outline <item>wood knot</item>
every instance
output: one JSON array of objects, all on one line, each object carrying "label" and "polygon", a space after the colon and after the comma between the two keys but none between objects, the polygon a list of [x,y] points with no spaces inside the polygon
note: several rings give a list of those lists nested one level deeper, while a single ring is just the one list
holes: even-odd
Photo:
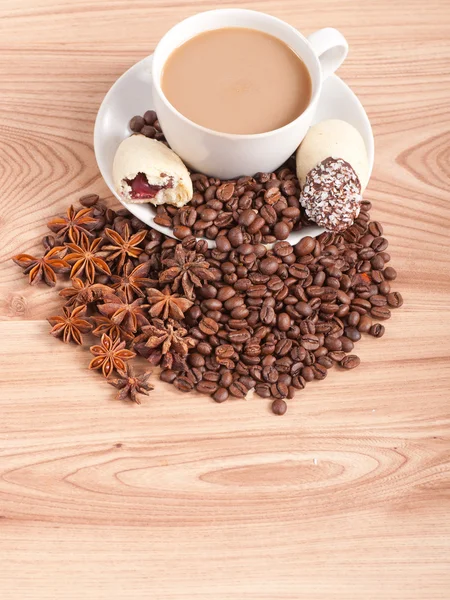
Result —
[{"label": "wood knot", "polygon": [[12,317],[24,317],[28,312],[28,305],[27,301],[25,297],[18,294],[10,294],[7,299],[8,315]]}]

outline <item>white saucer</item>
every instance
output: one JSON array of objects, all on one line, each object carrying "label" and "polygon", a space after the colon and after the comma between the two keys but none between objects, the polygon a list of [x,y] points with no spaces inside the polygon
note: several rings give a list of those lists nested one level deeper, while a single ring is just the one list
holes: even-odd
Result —
[{"label": "white saucer", "polygon": [[[133,66],[114,83],[104,98],[97,115],[94,131],[94,150],[99,169],[108,187],[118,200],[134,215],[149,226],[173,238],[172,230],[154,223],[155,209],[151,204],[134,204],[124,202],[114,190],[112,175],[112,166],[115,153],[121,141],[130,135],[129,122],[134,115],[142,115],[152,107],[152,91],[151,74],[152,54]],[[363,106],[349,87],[335,74],[325,80],[315,116],[314,123],[327,119],[340,119],[346,121],[355,127],[363,137],[367,151],[371,174],[374,157],[374,141],[371,125]],[[325,230],[318,227],[305,227],[301,231],[290,233],[289,242],[294,244],[307,235],[315,236]],[[208,245],[212,247],[216,244],[208,239]]]}]

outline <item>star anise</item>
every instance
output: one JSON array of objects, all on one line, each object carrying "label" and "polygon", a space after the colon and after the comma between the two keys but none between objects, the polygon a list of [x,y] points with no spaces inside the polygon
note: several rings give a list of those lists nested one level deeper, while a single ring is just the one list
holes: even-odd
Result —
[{"label": "star anise", "polygon": [[91,242],[85,233],[81,233],[78,243],[67,243],[66,245],[72,252],[65,257],[68,262],[72,264],[72,268],[70,277],[73,278],[84,274],[88,282],[93,283],[96,272],[108,275],[111,275],[110,269],[104,260],[99,256],[99,248],[102,242],[102,238],[97,238]]},{"label": "star anise", "polygon": [[125,223],[123,237],[117,232],[107,227],[104,232],[106,236],[112,243],[112,245],[108,245],[103,248],[103,250],[109,253],[106,256],[107,261],[111,262],[118,259],[116,269],[119,274],[121,272],[127,257],[136,258],[143,252],[143,249],[138,247],[140,243],[144,240],[147,234],[147,230],[143,230],[130,236],[130,232],[128,223]]},{"label": "star anise", "polygon": [[84,282],[79,278],[74,277],[72,281],[72,287],[64,288],[58,294],[66,300],[65,306],[75,306],[86,305],[104,299],[105,295],[114,293],[113,292],[112,288],[103,284]]},{"label": "star anise", "polygon": [[113,339],[121,338],[122,340],[129,341],[133,339],[133,335],[125,331],[121,326],[114,323],[110,318],[98,315],[91,317],[94,322],[96,326],[92,332],[94,336],[100,337],[105,333]]},{"label": "star anise", "polygon": [[125,362],[137,356],[134,352],[125,348],[126,343],[118,338],[114,340],[106,334],[103,334],[99,345],[95,345],[90,348],[90,351],[94,356],[89,365],[89,369],[101,369],[104,377],[108,378],[115,369],[119,371],[124,371],[126,367]]},{"label": "star anise", "polygon": [[119,325],[129,333],[134,333],[140,328],[149,325],[149,322],[145,316],[148,305],[144,303],[144,299],[139,298],[130,303],[123,292],[118,291],[116,295],[109,295],[105,297],[105,303],[97,307],[100,313],[109,318],[116,324]]},{"label": "star anise", "polygon": [[149,337],[145,345],[150,349],[154,349],[160,346],[163,355],[172,350],[176,352],[182,356],[186,356],[190,347],[194,347],[194,340],[187,336],[188,331],[170,318],[166,324],[159,319],[154,319],[151,325],[144,327],[143,332]]},{"label": "star anise", "polygon": [[72,204],[67,211],[67,215],[60,217],[56,217],[50,220],[47,225],[50,230],[57,234],[58,238],[65,240],[66,236],[74,243],[78,243],[79,238],[81,233],[91,236],[92,235],[90,231],[94,228],[97,221],[91,215],[91,208],[83,208],[76,212]]},{"label": "star anise", "polygon": [[50,317],[48,320],[52,327],[51,334],[55,337],[62,337],[63,342],[67,343],[72,340],[77,344],[82,345],[82,334],[91,331],[92,325],[86,320],[81,317],[85,316],[86,310],[86,306],[79,306],[70,311],[68,307],[63,307],[64,316],[58,316]]},{"label": "star anise", "polygon": [[127,261],[122,276],[116,275],[112,275],[111,278],[113,282],[112,288],[122,291],[130,302],[131,302],[134,296],[140,297],[144,297],[145,293],[141,289],[152,285],[152,279],[147,277],[150,265],[147,263],[140,264],[134,268],[131,261]]},{"label": "star anise", "polygon": [[178,371],[186,367],[184,357],[188,355],[189,348],[194,347],[195,343],[193,339],[187,336],[187,330],[180,326],[177,322],[170,319],[165,323],[160,319],[153,319],[152,324],[142,328],[142,334],[136,337],[133,343],[134,348],[153,365],[161,364],[162,368],[172,368],[176,363]]},{"label": "star anise", "polygon": [[119,391],[116,397],[119,400],[124,400],[129,397],[135,403],[140,404],[140,401],[137,395],[139,393],[148,396],[150,391],[154,389],[154,386],[148,381],[152,371],[148,371],[143,375],[139,376],[135,376],[131,366],[127,363],[124,371],[120,370],[119,372],[120,378],[109,379],[108,383],[118,389]]},{"label": "star anise", "polygon": [[171,290],[177,293],[181,288],[188,299],[194,299],[193,291],[195,287],[201,287],[207,281],[213,279],[213,277],[209,270],[209,264],[202,254],[198,254],[194,251],[186,251],[180,243],[175,250],[173,258],[166,258],[162,261],[163,265],[166,269],[160,273],[159,280],[161,284],[171,283]]},{"label": "star anise", "polygon": [[171,294],[169,286],[166,286],[163,291],[151,288],[147,291],[149,303],[152,305],[149,312],[152,317],[161,317],[166,320],[169,316],[175,319],[180,320],[184,317],[184,313],[193,305],[193,302],[176,294]]},{"label": "star anise", "polygon": [[47,285],[53,287],[56,283],[56,274],[66,273],[70,270],[70,266],[66,258],[60,257],[66,250],[64,246],[55,246],[46,252],[43,257],[38,258],[27,254],[19,254],[11,258],[15,263],[24,269],[24,274],[28,274],[30,284],[35,285],[43,279]]}]

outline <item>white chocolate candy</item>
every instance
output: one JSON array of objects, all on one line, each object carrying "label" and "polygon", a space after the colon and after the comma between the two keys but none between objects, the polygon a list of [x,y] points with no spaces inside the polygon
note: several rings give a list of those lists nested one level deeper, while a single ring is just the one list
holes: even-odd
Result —
[{"label": "white chocolate candy", "polygon": [[178,156],[163,143],[138,134],[125,139],[120,145],[115,155],[113,166],[113,179],[115,188],[119,195],[126,201],[134,203],[151,203],[155,205],[170,204],[180,208],[192,199],[193,193],[192,183],[187,168]]},{"label": "white chocolate candy", "polygon": [[361,184],[361,193],[366,188],[369,176],[369,166],[366,148],[363,138],[355,128],[347,122],[339,120],[325,120],[311,127],[297,150],[296,157],[297,176],[303,188],[306,178],[309,172],[329,157],[336,159],[340,158],[350,164],[357,175]]}]

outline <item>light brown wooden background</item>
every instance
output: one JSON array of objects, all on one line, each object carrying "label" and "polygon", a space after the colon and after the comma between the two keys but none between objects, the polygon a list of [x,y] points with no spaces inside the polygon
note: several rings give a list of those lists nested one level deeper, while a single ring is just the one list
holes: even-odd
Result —
[{"label": "light brown wooden background", "polygon": [[215,6],[209,1],[127,0],[0,0],[0,596],[2,600],[45,599],[219,599],[448,600],[450,596],[450,201],[449,197],[450,127],[450,8],[447,0],[384,0],[250,1],[233,4],[270,12],[308,33],[323,26],[337,26],[349,40],[350,54],[340,73],[365,103],[376,137],[376,166],[366,197],[374,202],[373,216],[384,223],[405,306],[395,313],[382,340],[365,339],[357,348],[363,363],[354,373],[331,373],[325,382],[309,386],[290,406],[285,418],[272,417],[265,401],[256,398],[217,405],[206,398],[180,395],[162,382],[141,407],[113,402],[113,389],[87,370],[88,351],[65,346],[49,337],[45,317],[59,310],[59,298],[44,286],[32,289],[9,258],[20,251],[35,252],[48,219],[88,190],[109,195],[96,167],[92,146],[93,121],[104,93],[121,73],[152,50],[160,36],[181,17]]}]

